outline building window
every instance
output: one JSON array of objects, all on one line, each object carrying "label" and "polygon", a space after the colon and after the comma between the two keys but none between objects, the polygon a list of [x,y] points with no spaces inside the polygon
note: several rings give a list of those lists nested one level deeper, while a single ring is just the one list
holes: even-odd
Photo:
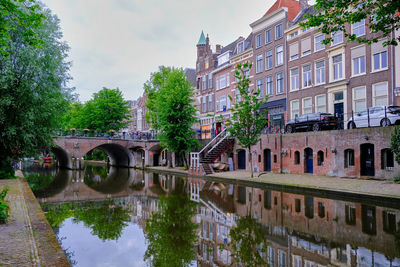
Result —
[{"label": "building window", "polygon": [[262,97],[263,93],[263,81],[262,79],[258,79],[256,83],[257,85],[257,94],[260,96],[258,97]]},{"label": "building window", "polygon": [[352,149],[346,149],[344,152],[344,166],[345,168],[354,167],[354,150]]},{"label": "building window", "polygon": [[311,64],[309,65],[303,66],[303,88],[310,87],[312,84],[312,79],[311,68]]},{"label": "building window", "polygon": [[318,95],[315,100],[316,104],[316,112],[318,112],[322,113],[326,112],[326,95]]},{"label": "building window", "polygon": [[302,54],[300,55],[305,56],[311,54],[311,38],[309,37],[310,38],[306,38],[302,40],[301,41],[301,52]]},{"label": "building window", "polygon": [[343,78],[343,70],[342,55],[338,55],[333,57],[333,62],[334,80],[340,79]]},{"label": "building window", "polygon": [[294,43],[289,46],[290,60],[293,60],[298,59],[298,42],[297,42],[295,43]]},{"label": "building window", "polygon": [[272,50],[270,50],[266,52],[266,69],[271,69],[273,66],[273,55]]},{"label": "building window", "polygon": [[343,41],[343,31],[339,30],[340,31],[337,31],[333,33],[332,34],[332,45],[336,45],[342,43]]},{"label": "building window", "polygon": [[263,56],[264,55],[260,54],[258,56],[257,54],[256,67],[256,72],[259,73],[262,71],[263,60]]},{"label": "building window", "polygon": [[207,96],[203,96],[202,99],[202,112],[207,112]]},{"label": "building window", "polygon": [[294,100],[290,102],[291,104],[291,119],[294,120],[299,114],[299,100]]},{"label": "building window", "polygon": [[283,63],[283,46],[278,46],[276,49],[276,66],[282,65]]},{"label": "building window", "polygon": [[268,247],[268,263],[270,267],[271,265],[271,267],[275,266],[275,249],[272,247]]},{"label": "building window", "polygon": [[209,95],[208,98],[208,110],[211,111],[213,110],[213,95]]},{"label": "building window", "polygon": [[374,71],[382,69],[386,69],[388,67],[387,52],[388,51],[383,51],[378,53],[377,53],[373,55],[373,59],[374,63],[373,62],[374,70]]},{"label": "building window", "polygon": [[292,39],[296,37],[297,35],[298,37],[298,31],[294,32],[290,34],[290,39]]},{"label": "building window", "polygon": [[275,32],[276,38],[275,38],[276,40],[281,38],[283,34],[282,25],[283,24],[280,24],[275,27]]},{"label": "building window", "polygon": [[268,95],[273,95],[273,78],[272,76],[268,76],[266,79],[266,90]]},{"label": "building window", "polygon": [[292,69],[290,70],[291,80],[291,88],[292,92],[294,90],[298,90],[299,88],[299,73],[298,68],[294,68],[296,69]]},{"label": "building window", "polygon": [[267,29],[269,30],[266,30],[265,34],[265,38],[266,42],[265,42],[266,44],[272,42],[272,29]]},{"label": "building window", "polygon": [[284,267],[288,266],[286,264],[286,253],[284,251],[280,250],[278,250],[278,254],[279,258],[277,259],[279,259],[278,263],[278,267]]},{"label": "building window", "polygon": [[299,151],[295,151],[294,156],[294,163],[295,165],[299,165],[300,163],[300,153]]},{"label": "building window", "polygon": [[394,155],[391,149],[387,148],[381,150],[381,169],[384,170],[392,170],[394,166]]},{"label": "building window", "polygon": [[388,84],[387,82],[383,82],[383,83],[374,84],[373,87],[373,105],[376,106],[387,106],[388,104]]},{"label": "building window", "polygon": [[297,255],[293,255],[292,257],[293,261],[293,267],[300,267],[304,266],[302,264],[302,257]]},{"label": "building window", "polygon": [[323,39],[324,41],[324,35],[318,35],[320,36],[316,36],[315,39],[315,51],[319,51],[325,49],[325,45],[323,44],[322,43]]},{"label": "building window", "polygon": [[276,82],[277,94],[283,93],[283,73],[281,72],[276,74]]},{"label": "building window", "polygon": [[352,25],[352,33],[356,35],[357,37],[361,36],[365,34],[365,19],[362,20],[353,24]]},{"label": "building window", "polygon": [[346,224],[351,225],[355,225],[356,223],[356,210],[354,206],[349,205],[345,205],[345,218]]},{"label": "building window", "polygon": [[259,33],[256,37],[256,48],[257,48],[261,47],[262,43],[262,35],[260,34]]},{"label": "building window", "polygon": [[237,54],[238,54],[244,51],[244,42],[239,42],[237,46]]},{"label": "building window", "polygon": [[308,98],[303,98],[303,114],[308,114],[312,113],[312,98],[310,97],[306,97]]},{"label": "building window", "polygon": [[206,79],[206,75],[203,75],[202,78],[202,90],[203,90],[207,89],[206,85],[207,85]]},{"label": "building window", "polygon": [[362,57],[353,58],[353,75],[357,75],[362,74],[366,72],[366,67],[365,56],[360,56]]},{"label": "building window", "polygon": [[321,151],[318,151],[317,156],[317,162],[318,166],[323,166],[324,164],[324,155],[323,151],[319,150]]},{"label": "building window", "polygon": [[382,212],[383,218],[383,230],[388,233],[392,233],[392,234],[396,232],[396,216],[395,212],[389,211],[384,211]]},{"label": "building window", "polygon": [[209,82],[208,87],[211,89],[213,86],[213,76],[211,72],[208,76],[208,84]]},{"label": "building window", "polygon": [[364,87],[360,87],[358,88],[354,88],[353,91],[353,111],[357,113],[358,112],[360,112],[366,110],[366,88]]},{"label": "building window", "polygon": [[322,202],[318,202],[318,215],[320,218],[324,218],[325,216],[325,204]]},{"label": "building window", "polygon": [[226,111],[226,97],[227,96],[223,95],[221,96],[220,97],[220,101],[219,105],[220,107],[220,111]]},{"label": "building window", "polygon": [[322,60],[315,63],[315,65],[316,71],[315,69],[316,75],[316,84],[321,84],[325,83],[325,62],[326,61]]}]

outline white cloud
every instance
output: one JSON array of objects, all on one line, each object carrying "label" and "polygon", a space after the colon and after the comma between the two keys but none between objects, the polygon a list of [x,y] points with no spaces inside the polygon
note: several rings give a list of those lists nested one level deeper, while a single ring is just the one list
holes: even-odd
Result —
[{"label": "white cloud", "polygon": [[210,41],[213,45],[217,44],[226,45],[233,41],[239,36],[247,36],[250,32],[249,24],[262,16],[274,1],[254,0],[250,2],[235,0],[216,1],[208,0],[199,1],[189,0],[183,1],[173,0],[83,0],[42,0],[60,19],[65,41],[71,46],[70,59],[73,63],[71,70],[72,80],[69,86],[75,86],[82,102],[90,99],[91,95],[104,87],[114,88],[119,87],[123,92],[126,99],[136,99],[143,93],[143,84],[149,77],[150,73],[157,70],[159,65],[195,68],[196,52],[196,44],[202,30],[210,35]]}]

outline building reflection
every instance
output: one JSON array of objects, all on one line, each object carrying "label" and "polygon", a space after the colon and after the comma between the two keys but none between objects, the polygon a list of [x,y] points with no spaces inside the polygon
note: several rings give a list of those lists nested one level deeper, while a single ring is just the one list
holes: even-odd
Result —
[{"label": "building reflection", "polygon": [[197,214],[193,219],[198,225],[197,266],[238,266],[233,259],[230,231],[236,228],[240,218],[249,215],[261,225],[261,230],[268,242],[265,251],[259,253],[269,266],[293,266],[297,267],[328,266],[400,266],[400,253],[395,240],[396,235],[399,244],[400,226],[400,210],[388,207],[372,205],[364,201],[358,202],[325,198],[317,196],[292,193],[223,183],[194,178],[184,178],[166,174],[145,172],[136,170],[126,169],[121,171],[111,170],[103,177],[92,178],[91,183],[82,171],[55,173],[56,177],[53,187],[57,189],[48,191],[53,193],[38,198],[41,203],[58,203],[80,201],[94,201],[107,198],[113,198],[130,211],[132,221],[140,225],[144,232],[146,223],[158,209],[160,196],[167,196],[174,190],[181,179],[185,179],[186,193],[190,195],[190,200],[197,203]]}]

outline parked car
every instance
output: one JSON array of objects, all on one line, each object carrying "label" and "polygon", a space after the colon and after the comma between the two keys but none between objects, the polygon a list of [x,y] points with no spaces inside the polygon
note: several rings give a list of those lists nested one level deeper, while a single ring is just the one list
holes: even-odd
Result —
[{"label": "parked car", "polygon": [[400,106],[375,106],[377,107],[372,107],[364,111],[355,114],[348,120],[347,124],[347,128],[350,129],[362,127],[379,126],[388,126],[396,124],[396,125],[400,125]]},{"label": "parked car", "polygon": [[286,126],[286,132],[291,133],[300,130],[309,130],[318,131],[324,129],[337,129],[340,124],[338,118],[333,115],[329,113],[311,113],[309,114],[305,114],[301,116],[295,118],[295,120],[289,121]]}]

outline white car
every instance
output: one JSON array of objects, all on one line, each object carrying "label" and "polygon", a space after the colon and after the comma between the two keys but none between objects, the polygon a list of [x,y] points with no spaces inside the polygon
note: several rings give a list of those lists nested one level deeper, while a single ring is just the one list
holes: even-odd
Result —
[{"label": "white car", "polygon": [[372,107],[364,111],[356,113],[348,120],[347,125],[347,129],[350,129],[362,127],[381,126],[400,125],[400,106],[375,106],[377,107]]}]

